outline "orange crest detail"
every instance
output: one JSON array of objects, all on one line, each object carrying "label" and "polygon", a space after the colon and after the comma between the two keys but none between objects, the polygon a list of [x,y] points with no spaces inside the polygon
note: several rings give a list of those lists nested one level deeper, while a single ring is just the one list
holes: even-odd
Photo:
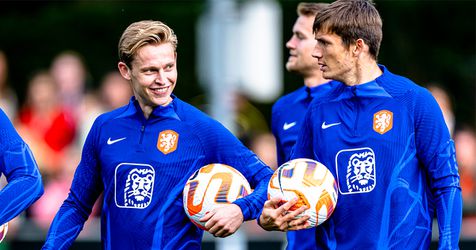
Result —
[{"label": "orange crest detail", "polygon": [[393,128],[393,113],[390,111],[386,110],[382,110],[374,114],[373,123],[373,130],[380,134],[383,134],[387,132]]},{"label": "orange crest detail", "polygon": [[172,130],[165,130],[161,132],[160,133],[158,137],[157,146],[158,150],[165,154],[171,153],[176,150],[178,142],[179,134],[176,132]]}]

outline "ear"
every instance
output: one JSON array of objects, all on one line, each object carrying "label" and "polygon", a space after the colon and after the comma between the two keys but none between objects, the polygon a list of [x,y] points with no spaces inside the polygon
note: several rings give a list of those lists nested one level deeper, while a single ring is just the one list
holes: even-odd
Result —
[{"label": "ear", "polygon": [[368,47],[363,39],[359,38],[360,39],[357,39],[354,45],[352,52],[355,56],[357,56],[362,53],[369,49],[368,48]]},{"label": "ear", "polygon": [[125,78],[127,80],[131,80],[131,73],[129,68],[124,62],[120,62],[119,61],[118,66],[119,71],[123,78]]}]

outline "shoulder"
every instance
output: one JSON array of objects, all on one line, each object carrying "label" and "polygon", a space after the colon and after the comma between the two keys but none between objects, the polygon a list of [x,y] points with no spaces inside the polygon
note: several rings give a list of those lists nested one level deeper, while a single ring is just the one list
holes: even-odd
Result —
[{"label": "shoulder", "polygon": [[382,66],[383,72],[382,76],[381,76],[376,79],[377,83],[385,89],[391,96],[395,97],[408,96],[406,97],[423,95],[425,96],[429,94],[432,95],[426,89],[420,86],[413,81],[406,77],[392,73],[389,70]]},{"label": "shoulder", "polygon": [[209,127],[214,127],[222,125],[207,114],[190,104],[183,101],[176,97],[174,101],[175,110],[181,121],[189,125],[195,129]]},{"label": "shoulder", "polygon": [[384,68],[385,69],[384,73],[381,77],[377,78],[377,83],[381,86],[397,101],[401,103],[405,106],[413,113],[417,114],[421,112],[425,113],[429,111],[440,111],[436,102],[430,91],[407,78],[393,73]]},{"label": "shoulder", "polygon": [[305,97],[305,86],[303,86],[289,93],[282,96],[273,104],[272,108],[273,112],[276,112],[280,110],[284,107],[289,106],[297,102]]},{"label": "shoulder", "polygon": [[310,109],[312,110],[316,108],[318,106],[336,101],[338,98],[342,93],[346,86],[342,83],[337,81],[332,81],[324,85],[319,86],[320,90],[318,91],[319,95],[314,98],[310,105]]},{"label": "shoulder", "polygon": [[96,118],[95,125],[101,125],[111,121],[117,118],[118,118],[126,112],[128,108],[128,105],[124,106],[108,112],[106,112],[100,115]]}]

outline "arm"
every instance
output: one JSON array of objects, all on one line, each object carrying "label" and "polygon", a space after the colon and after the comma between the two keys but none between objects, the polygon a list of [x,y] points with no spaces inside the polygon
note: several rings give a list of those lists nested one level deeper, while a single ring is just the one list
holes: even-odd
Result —
[{"label": "arm", "polygon": [[267,198],[267,188],[268,182],[272,174],[272,170],[261,161],[255,154],[245,147],[242,143],[220,124],[215,124],[209,129],[207,140],[207,147],[214,150],[207,150],[208,153],[207,160],[211,162],[216,162],[226,164],[235,168],[245,176],[254,191],[246,197],[239,199],[223,208],[216,209],[203,218],[202,221],[207,221],[206,227],[212,233],[216,232],[214,236],[225,237],[235,232],[239,227],[243,221],[257,218],[263,205]]},{"label": "arm", "polygon": [[[306,210],[307,208],[303,206],[292,212],[288,213],[288,211],[298,200],[293,200],[287,201],[283,205],[281,200],[277,198],[266,201],[264,205],[262,212],[258,220],[258,224],[264,229],[268,231],[275,230],[284,231],[301,229],[306,228],[306,222],[308,218],[306,215],[297,220],[295,217]],[[312,158],[313,153],[312,144],[312,128],[310,120],[310,112],[307,112],[303,122],[302,128],[299,133],[298,138],[291,155],[291,159],[302,158]]]},{"label": "arm", "polygon": [[8,183],[0,192],[0,203],[2,207],[0,211],[0,225],[9,221],[26,209],[40,197],[43,193],[43,187],[41,177],[37,165],[30,149],[23,141],[15,130],[11,123],[2,111],[0,111],[0,133],[2,138],[0,144],[0,170],[6,177]]},{"label": "arm", "polygon": [[81,161],[77,168],[68,197],[58,211],[50,227],[45,244],[42,249],[68,249],[79,234],[83,227],[85,222],[89,216],[95,202],[102,191],[102,183],[100,178],[99,163],[96,157],[94,141],[95,126],[93,126],[84,146]]},{"label": "arm", "polygon": [[435,202],[440,236],[439,249],[458,249],[458,244],[462,219],[462,198],[457,164],[455,158],[455,150],[453,141],[451,139],[440,109],[430,93],[424,92],[421,97],[416,98],[415,112],[416,144],[419,158],[423,163],[429,176],[430,188]]}]

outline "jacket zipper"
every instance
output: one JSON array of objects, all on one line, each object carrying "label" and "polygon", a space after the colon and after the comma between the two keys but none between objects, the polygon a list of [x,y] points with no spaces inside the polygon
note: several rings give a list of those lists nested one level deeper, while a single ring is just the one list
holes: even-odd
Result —
[{"label": "jacket zipper", "polygon": [[360,103],[356,93],[357,88],[354,86],[352,86],[352,90],[354,106],[355,108],[354,113],[355,111],[355,117],[353,129],[353,136],[355,137],[359,135],[358,130],[358,123],[360,116]]},{"label": "jacket zipper", "polygon": [[142,124],[141,127],[140,131],[141,133],[140,140],[139,144],[142,144],[144,135],[145,128],[145,124]]}]

